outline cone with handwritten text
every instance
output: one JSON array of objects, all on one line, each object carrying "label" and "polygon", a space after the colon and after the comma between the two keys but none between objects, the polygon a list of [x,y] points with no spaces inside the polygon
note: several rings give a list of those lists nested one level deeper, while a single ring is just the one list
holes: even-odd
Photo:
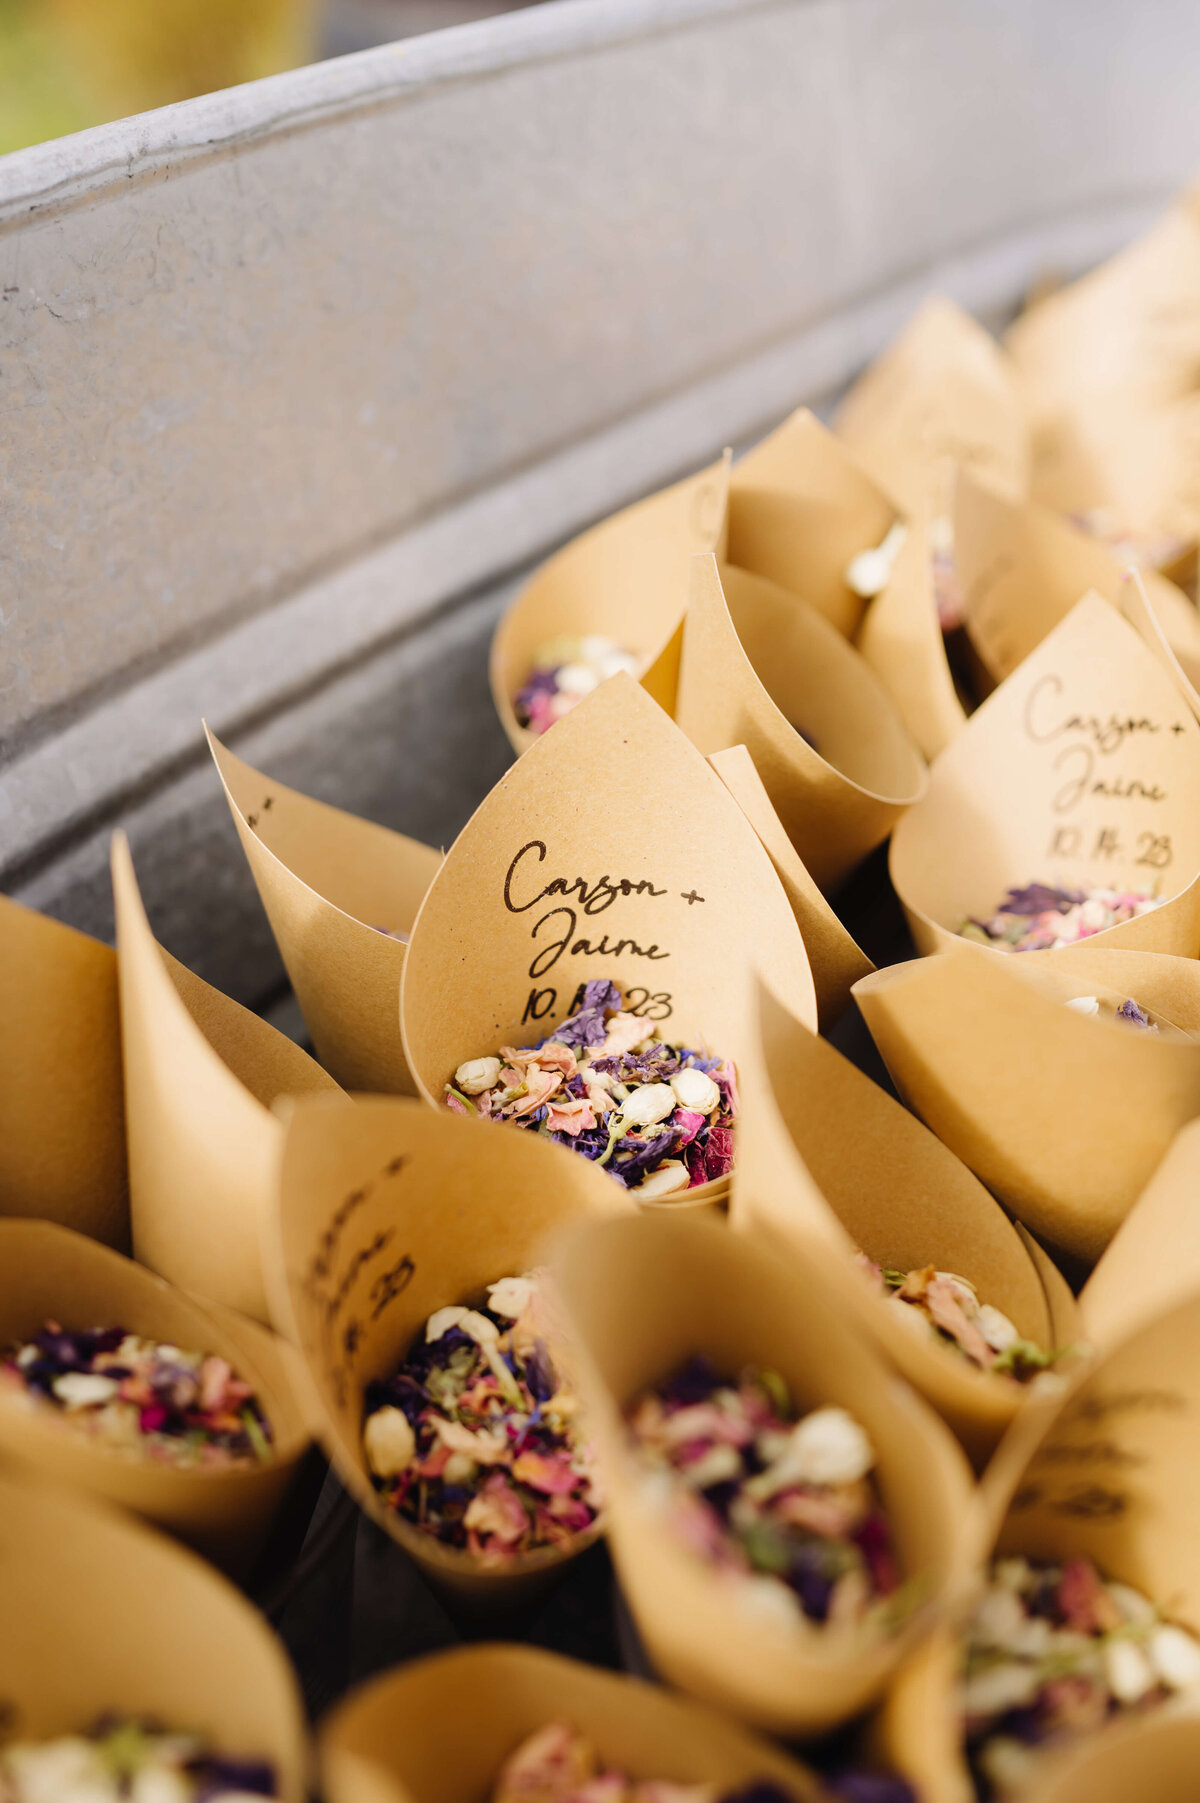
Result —
[{"label": "cone with handwritten text", "polygon": [[905,808],[918,801],[926,786],[925,766],[880,682],[857,652],[817,609],[776,585],[727,564],[722,571],[713,557],[694,560],[675,712],[678,725],[706,755],[744,743],[792,845],[822,891],[836,887],[885,838]]},{"label": "cone with handwritten text", "polygon": [[[866,1707],[958,1594],[965,1575],[963,1522],[972,1516],[968,1467],[947,1429],[877,1358],[826,1284],[825,1260],[796,1245],[787,1261],[746,1233],[728,1233],[712,1222],[659,1215],[582,1227],[566,1239],[555,1269],[609,1509],[609,1540],[623,1590],[649,1658],[664,1680],[749,1724],[788,1736],[819,1733]],[[782,1598],[746,1593],[747,1575],[721,1569],[685,1538],[629,1438],[623,1414],[639,1396],[698,1355],[729,1375],[753,1366],[780,1375],[802,1416],[821,1405],[845,1409],[864,1430],[875,1453],[874,1473],[910,1608],[873,1627],[818,1625]]]},{"label": "cone with handwritten text", "polygon": [[[304,1718],[299,1690],[283,1649],[265,1621],[237,1591],[200,1559],[117,1511],[0,1461],[0,1694],[5,1704],[5,1741],[26,1743],[87,1734],[104,1718],[153,1724],[200,1736],[216,1754],[272,1766],[280,1803],[300,1803],[307,1794]],[[56,1787],[44,1795],[64,1798],[67,1789]]]},{"label": "cone with handwritten text", "polygon": [[225,1359],[257,1394],[270,1429],[270,1450],[259,1463],[216,1468],[171,1466],[82,1432],[53,1409],[29,1408],[0,1389],[0,1450],[49,1476],[134,1511],[187,1543],[229,1571],[244,1577],[260,1552],[310,1437],[280,1356],[274,1357],[265,1330],[228,1312],[219,1315],[142,1267],[85,1237],[47,1222],[0,1221],[0,1347],[29,1343],[51,1319],[70,1332],[119,1326],[148,1339]]},{"label": "cone with handwritten text", "polygon": [[519,755],[536,741],[525,709],[518,713],[518,698],[540,671],[548,681],[557,667],[578,665],[581,641],[600,640],[609,654],[626,658],[654,699],[669,711],[673,710],[679,662],[680,631],[687,594],[690,556],[697,551],[724,554],[727,519],[729,453],[692,477],[622,510],[588,530],[549,559],[519,593],[497,627],[491,648],[490,677],[494,703],[509,741]]},{"label": "cone with handwritten text", "polygon": [[[624,1007],[672,1042],[736,1064],[751,1027],[749,975],[757,960],[769,960],[779,990],[798,1017],[816,1025],[813,977],[795,919],[763,845],[726,786],[664,713],[629,676],[616,676],[583,702],[508,772],[462,831],[426,898],[414,928],[402,989],[403,1030],[410,1065],[425,1100],[444,1108],[448,1086],[463,1062],[538,1043],[575,1012],[587,983],[606,978],[619,987]],[[727,1196],[728,1176],[697,1165],[688,1184],[664,1196],[662,1206],[711,1206]]]},{"label": "cone with handwritten text", "polygon": [[979,1300],[1006,1315],[1023,1342],[1051,1354],[1079,1338],[1068,1290],[1066,1321],[1054,1321],[1043,1285],[1044,1256],[946,1146],[836,1050],[792,1019],[763,984],[758,986],[760,1038],[747,1069],[743,1153],[734,1184],[730,1224],[765,1239],[788,1258],[796,1247],[821,1262],[828,1286],[840,1296],[845,1312],[949,1424],[976,1464],[983,1464],[1028,1393],[1014,1377],[984,1367],[989,1348],[950,1310],[943,1317],[957,1340],[926,1330],[920,1316],[878,1294],[856,1253],[883,1270],[949,1272],[973,1285]]},{"label": "cone with handwritten text", "polygon": [[1100,889],[1127,892],[1158,904],[1096,934],[1089,943],[1197,956],[1200,946],[1200,726],[1166,672],[1117,610],[1095,594],[1086,596],[990,697],[932,767],[927,795],[899,821],[890,846],[890,872],[920,953],[964,947],[959,931],[971,920],[989,920],[1009,890],[1048,884],[1087,896]]},{"label": "cone with handwritten text", "polygon": [[[1010,1428],[982,1482],[983,1544],[999,1555],[1053,1562],[1088,1559],[1103,1578],[1128,1586],[1193,1635],[1200,1633],[1200,1548],[1194,1532],[1194,1495],[1200,1475],[1200,1297],[1196,1293],[1117,1338],[1056,1395],[1035,1399]],[[940,1636],[898,1674],[883,1714],[882,1738],[895,1765],[919,1785],[923,1803],[967,1803],[975,1796],[955,1722],[961,1722],[958,1694],[961,1654],[951,1636]],[[1129,1757],[1125,1742],[1140,1714],[1121,1710],[1108,1723],[1041,1750],[1022,1795],[1060,1803],[1059,1789],[1086,1747],[1089,1757]],[[1166,1707],[1165,1721],[1181,1707],[1195,1710],[1195,1689]],[[1156,1719],[1141,1709],[1140,1725]],[[1067,1787],[1061,1798],[1082,1794]]]},{"label": "cone with handwritten text", "polygon": [[273,1202],[282,1129],[272,1107],[280,1098],[307,1093],[339,1093],[337,1084],[298,1047],[267,1023],[197,978],[156,943],[143,906],[127,842],[117,834],[111,853],[117,929],[134,1252],[139,1260],[186,1289],[266,1320],[261,1245],[262,1223]]},{"label": "cone with handwritten text", "polygon": [[802,408],[734,464],[730,482],[727,548],[713,547],[718,557],[806,601],[844,636],[852,637],[864,612],[866,587],[850,568],[867,553],[871,562],[887,564],[904,526],[894,498],[874,483],[850,450],[806,408]]},{"label": "cone with handwritten text", "polygon": [[[363,1442],[364,1398],[369,1383],[391,1377],[421,1338],[428,1317],[441,1308],[484,1302],[486,1285],[542,1265],[557,1234],[572,1221],[633,1211],[623,1192],[586,1160],[572,1157],[534,1135],[506,1133],[398,1098],[366,1098],[355,1104],[324,1097],[296,1102],[287,1124],[277,1218],[271,1233],[268,1260],[273,1318],[302,1355],[305,1395],[325,1449],[347,1490],[460,1610],[488,1617],[534,1596],[598,1536],[599,1523],[560,1542],[504,1558],[481,1556],[444,1542],[387,1506],[373,1484]],[[552,1349],[558,1370],[570,1369],[556,1342]]]},{"label": "cone with handwritten text", "polygon": [[[902,1097],[1026,1227],[1076,1257],[1094,1263],[1128,1213],[1179,1129],[1200,1114],[1200,966],[1195,959],[1103,947],[1104,934],[1067,949],[1000,957],[946,954],[891,967],[864,980],[854,988],[861,1011]],[[1151,1031],[1117,1013],[1131,999],[1148,1020]]]},{"label": "cone with handwritten text", "polygon": [[397,1003],[408,938],[422,899],[441,863],[441,854],[421,843],[302,794],[264,776],[229,751],[209,731],[208,740],[243,847],[321,1065],[347,1090],[414,1094],[400,1036]]},{"label": "cone with handwritten text", "polygon": [[[356,1690],[324,1719],[318,1744],[324,1791],[329,1803],[470,1803],[492,1793],[504,1762],[531,1736],[554,1722],[568,1724],[594,1748],[605,1771],[622,1773],[634,1782],[703,1787],[705,1794],[741,1794],[764,1782],[777,1786],[790,1803],[818,1803],[826,1795],[811,1772],[780,1750],[722,1717],[658,1686],[586,1665],[534,1647],[498,1644],[455,1648],[388,1670]],[[472,1698],[470,1734],[460,1732],[463,1696]]]},{"label": "cone with handwritten text", "polygon": [[0,1215],[52,1219],[122,1250],[129,1245],[129,1222],[116,957],[110,947],[0,896]]}]

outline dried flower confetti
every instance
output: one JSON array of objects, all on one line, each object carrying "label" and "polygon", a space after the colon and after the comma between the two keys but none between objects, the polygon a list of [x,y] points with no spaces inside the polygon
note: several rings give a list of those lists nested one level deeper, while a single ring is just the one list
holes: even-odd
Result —
[{"label": "dried flower confetti", "polygon": [[940,514],[930,522],[928,537],[932,582],[940,627],[944,634],[952,633],[964,625],[964,599],[958,579],[954,545],[953,520],[948,514]]},{"label": "dried flower confetti", "polygon": [[224,1358],[143,1338],[119,1326],[70,1332],[49,1320],[31,1342],[15,1346],[0,1359],[0,1404],[57,1412],[71,1428],[113,1450],[179,1468],[209,1470],[260,1464],[272,1458],[272,1429],[257,1395]]},{"label": "dried flower confetti", "polygon": [[624,1010],[621,990],[607,978],[586,983],[578,1009],[547,1038],[530,1048],[501,1047],[499,1056],[476,1057],[460,1065],[445,1092],[450,1109],[534,1130],[598,1164],[642,1199],[662,1198],[728,1175],[733,1166],[733,1126],[738,1108],[734,1068],[727,1060],[663,1040],[654,1025]]},{"label": "dried flower confetti", "polygon": [[0,1803],[100,1803],[127,1798],[136,1803],[248,1803],[252,1799],[279,1796],[276,1773],[270,1762],[230,1758],[214,1753],[198,1735],[166,1731],[157,1725],[113,1717],[104,1719],[87,1734],[66,1735],[41,1742],[14,1742],[0,1750]]},{"label": "dried flower confetti", "polygon": [[1071,890],[1039,882],[1007,891],[995,915],[987,921],[966,917],[958,930],[964,938],[1007,952],[1052,949],[1076,943],[1118,924],[1143,915],[1161,906],[1164,899],[1133,891],[1108,888]]},{"label": "dried flower confetti", "polygon": [[1073,1011],[1087,1018],[1106,1017],[1147,1032],[1158,1033],[1158,1026],[1132,997],[1119,1004],[1113,1004],[1095,996],[1080,996],[1069,999],[1064,1005]]},{"label": "dried flower confetti", "polygon": [[556,1373],[549,1351],[543,1273],[535,1271],[489,1285],[487,1303],[477,1310],[455,1305],[435,1311],[396,1375],[368,1386],[363,1443],[375,1486],[389,1507],[446,1545],[465,1550],[486,1562],[497,1564],[540,1547],[563,1546],[593,1525],[601,1507],[589,1453],[576,1434],[577,1399]]},{"label": "dried flower confetti", "polygon": [[774,1371],[749,1368],[732,1382],[721,1378],[705,1357],[693,1357],[668,1380],[637,1398],[627,1413],[631,1437],[648,1476],[647,1496],[666,1511],[676,1534],[689,1548],[745,1583],[747,1599],[778,1616],[841,1627],[886,1621],[899,1581],[890,1528],[870,1477],[875,1451],[859,1423],[842,1407],[822,1407],[798,1418],[784,1380]]},{"label": "dried flower confetti", "polygon": [[858,1263],[890,1307],[902,1311],[903,1318],[918,1328],[922,1323],[932,1337],[960,1352],[976,1368],[1026,1383],[1063,1357],[1062,1351],[1047,1352],[1021,1336],[1012,1321],[992,1304],[980,1303],[975,1287],[967,1278],[929,1266],[905,1272],[877,1264],[864,1253],[857,1252]]},{"label": "dried flower confetti", "polygon": [[981,1798],[1011,1797],[1027,1783],[1039,1752],[1097,1728],[1118,1713],[1147,1710],[1177,1693],[1200,1688],[1200,1641],[1183,1628],[1163,1620],[1153,1602],[1131,1587],[1104,1579],[1088,1558],[1077,1558],[1060,1565],[1008,1556],[994,1561],[987,1588],[974,1613],[966,1638],[961,1704],[968,1756]]},{"label": "dried flower confetti", "polygon": [[1132,529],[1108,510],[1095,509],[1067,513],[1066,518],[1078,529],[1106,546],[1124,567],[1132,565],[1141,570],[1164,570],[1179,562],[1192,548],[1192,541],[1179,535],[1161,532],[1140,533]]},{"label": "dried flower confetti", "polygon": [[540,736],[606,679],[623,671],[637,677],[642,673],[643,661],[611,640],[597,635],[560,637],[541,646],[535,657],[533,670],[514,698],[514,711],[520,725]]}]

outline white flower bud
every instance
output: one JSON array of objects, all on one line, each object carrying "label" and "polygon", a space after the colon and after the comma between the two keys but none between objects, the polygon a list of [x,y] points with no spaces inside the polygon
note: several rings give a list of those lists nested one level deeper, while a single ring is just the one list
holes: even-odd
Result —
[{"label": "white flower bud", "polygon": [[507,1277],[488,1286],[488,1307],[496,1313],[510,1319],[516,1319],[524,1312],[536,1287],[532,1279],[525,1277]]},{"label": "white flower bud", "polygon": [[464,1095],[479,1095],[490,1089],[498,1079],[502,1067],[500,1059],[492,1056],[467,1061],[460,1065],[455,1072],[454,1085]]},{"label": "white flower bud", "polygon": [[1104,1643],[1103,1660],[1105,1676],[1110,1690],[1120,1703],[1135,1704],[1157,1683],[1157,1676],[1145,1652],[1130,1640],[1110,1639]]},{"label": "white flower bud", "polygon": [[714,1079],[706,1073],[691,1067],[686,1067],[671,1077],[670,1084],[679,1105],[691,1111],[708,1114],[717,1108],[721,1101],[721,1091]]},{"label": "white flower bud", "polygon": [[1094,996],[1080,996],[1069,999],[1065,1004],[1066,1007],[1083,1016],[1089,1017],[1098,1015],[1100,1011],[1100,1004],[1098,998]]},{"label": "white flower bud", "polygon": [[458,1328],[481,1344],[497,1340],[500,1332],[495,1324],[486,1316],[461,1306],[451,1305],[435,1311],[428,1319],[425,1332],[427,1343],[433,1343],[453,1328]]},{"label": "white flower bud", "polygon": [[654,1200],[687,1190],[690,1186],[690,1174],[686,1165],[679,1161],[666,1160],[657,1170],[645,1177],[641,1185],[630,1192],[635,1200]]},{"label": "white flower bud", "polygon": [[620,1111],[622,1120],[628,1125],[642,1127],[655,1125],[666,1119],[674,1110],[677,1104],[674,1089],[666,1083],[640,1085],[634,1088],[622,1104]]},{"label": "white flower bud", "polygon": [[984,1303],[979,1308],[977,1324],[988,1346],[997,1353],[1002,1353],[1020,1337],[1017,1329],[1010,1319],[991,1304]]},{"label": "white flower bud", "polygon": [[843,1484],[853,1482],[865,1476],[875,1464],[874,1451],[864,1430],[849,1412],[839,1407],[824,1407],[801,1419],[792,1432],[786,1461],[794,1468],[798,1480],[816,1484]]},{"label": "white flower bud", "polygon": [[896,559],[907,535],[907,525],[902,521],[896,521],[878,547],[862,551],[851,559],[845,570],[845,583],[859,598],[868,599],[877,595],[887,586]]},{"label": "white flower bud", "polygon": [[586,664],[573,662],[559,668],[556,679],[559,692],[583,698],[599,685],[599,675]]},{"label": "white flower bud", "polygon": [[119,1386],[117,1381],[101,1374],[67,1373],[55,1379],[52,1386],[55,1395],[69,1411],[106,1403],[116,1396]]},{"label": "white flower bud", "polygon": [[1147,1650],[1158,1677],[1170,1688],[1177,1691],[1190,1689],[1200,1683],[1200,1646],[1194,1637],[1178,1626],[1171,1624],[1163,1624],[1154,1630],[1147,1643]]},{"label": "white flower bud", "polygon": [[1030,1703],[1037,1694],[1040,1680],[1035,1666],[1015,1663],[998,1663],[980,1670],[964,1683],[962,1693],[962,1708],[970,1716],[1003,1713]]},{"label": "white flower bud", "polygon": [[405,1414],[399,1408],[387,1406],[369,1416],[364,1428],[364,1448],[371,1472],[384,1479],[399,1476],[415,1458],[416,1445],[414,1432]]}]

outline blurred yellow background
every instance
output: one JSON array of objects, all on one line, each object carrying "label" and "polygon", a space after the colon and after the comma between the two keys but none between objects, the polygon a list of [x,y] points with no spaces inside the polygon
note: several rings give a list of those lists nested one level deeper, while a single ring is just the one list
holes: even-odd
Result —
[{"label": "blurred yellow background", "polygon": [[531,0],[0,0],[0,153],[171,102],[299,66],[314,59],[503,11]]}]

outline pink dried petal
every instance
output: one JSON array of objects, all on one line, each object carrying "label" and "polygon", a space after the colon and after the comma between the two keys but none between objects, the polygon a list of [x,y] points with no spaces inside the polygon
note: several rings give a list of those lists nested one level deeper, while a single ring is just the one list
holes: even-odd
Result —
[{"label": "pink dried petal", "polygon": [[969,1359],[979,1367],[987,1369],[992,1366],[995,1356],[975,1322],[968,1319],[955,1292],[954,1286],[944,1278],[937,1278],[926,1286],[923,1300],[935,1324],[953,1338]]},{"label": "pink dried petal", "polygon": [[[528,1528],[528,1518],[523,1504],[503,1473],[493,1472],[473,1498],[464,1515],[463,1521],[473,1545],[490,1539],[504,1547],[514,1547],[524,1536]],[[477,1550],[487,1550],[480,1545]]]},{"label": "pink dried petal", "polygon": [[574,1137],[580,1132],[594,1128],[596,1124],[594,1109],[588,1100],[571,1098],[566,1101],[550,1103],[544,1124],[550,1132],[563,1131]]},{"label": "pink dried petal", "polygon": [[545,1454],[527,1451],[518,1455],[512,1467],[513,1477],[539,1492],[549,1495],[569,1493],[578,1485],[579,1478],[565,1454]]}]

